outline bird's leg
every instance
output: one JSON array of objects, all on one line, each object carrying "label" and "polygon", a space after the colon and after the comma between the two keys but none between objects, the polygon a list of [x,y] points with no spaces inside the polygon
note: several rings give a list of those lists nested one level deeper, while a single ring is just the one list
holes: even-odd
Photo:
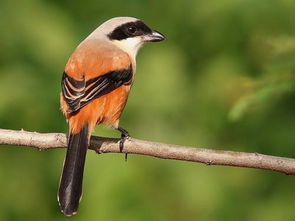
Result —
[{"label": "bird's leg", "polygon": [[121,138],[125,138],[123,137],[128,138],[129,136],[129,132],[121,127],[118,127],[117,129],[120,133],[121,131]]},{"label": "bird's leg", "polygon": [[[119,128],[115,128],[120,132],[121,132],[121,139],[119,143],[120,151],[121,152],[123,151],[124,143],[127,138],[128,140],[129,135],[128,131],[122,128],[123,127],[117,127]],[[125,159],[127,162],[127,152],[125,155]]]}]

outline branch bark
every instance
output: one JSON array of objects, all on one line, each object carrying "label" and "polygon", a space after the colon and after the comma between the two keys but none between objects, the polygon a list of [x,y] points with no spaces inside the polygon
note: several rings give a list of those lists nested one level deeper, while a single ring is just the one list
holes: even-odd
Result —
[{"label": "branch bark", "polygon": [[[112,138],[108,138],[92,136],[91,139],[89,148],[99,153],[123,153],[145,155],[165,159],[170,159],[195,162],[203,163],[207,165],[218,165],[253,168],[276,171],[289,175],[295,175],[295,159],[261,154],[257,153],[252,153],[229,151],[208,149],[204,148],[191,147],[174,145],[162,143],[141,140],[130,138],[125,142],[122,152],[120,152],[119,143],[120,139]],[[22,130],[19,131],[13,130],[0,129],[0,144],[30,147],[35,147],[43,150],[55,148],[65,148],[67,145],[67,139],[65,134],[61,133],[45,133],[29,132]]]}]

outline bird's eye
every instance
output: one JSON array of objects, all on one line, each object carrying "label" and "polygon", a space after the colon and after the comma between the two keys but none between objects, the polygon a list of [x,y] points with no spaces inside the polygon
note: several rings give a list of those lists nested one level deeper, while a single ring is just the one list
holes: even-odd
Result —
[{"label": "bird's eye", "polygon": [[138,29],[134,26],[129,26],[131,27],[127,27],[129,28],[127,29],[130,34],[135,34],[135,33],[137,30]]}]

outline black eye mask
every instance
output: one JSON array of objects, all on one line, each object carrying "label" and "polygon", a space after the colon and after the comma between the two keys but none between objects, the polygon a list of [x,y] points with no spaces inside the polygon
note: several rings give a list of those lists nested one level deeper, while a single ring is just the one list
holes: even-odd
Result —
[{"label": "black eye mask", "polygon": [[109,39],[114,40],[121,40],[126,39],[130,37],[142,36],[143,35],[152,33],[152,30],[146,25],[141,21],[136,21],[134,22],[130,22],[123,24],[122,25],[118,27],[108,35]]}]

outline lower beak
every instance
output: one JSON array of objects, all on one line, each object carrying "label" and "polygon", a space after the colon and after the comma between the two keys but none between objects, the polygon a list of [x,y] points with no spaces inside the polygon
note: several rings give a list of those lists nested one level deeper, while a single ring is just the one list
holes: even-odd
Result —
[{"label": "lower beak", "polygon": [[154,30],[151,34],[148,34],[144,36],[144,40],[147,42],[157,42],[165,40],[165,39],[164,35],[159,32]]}]

